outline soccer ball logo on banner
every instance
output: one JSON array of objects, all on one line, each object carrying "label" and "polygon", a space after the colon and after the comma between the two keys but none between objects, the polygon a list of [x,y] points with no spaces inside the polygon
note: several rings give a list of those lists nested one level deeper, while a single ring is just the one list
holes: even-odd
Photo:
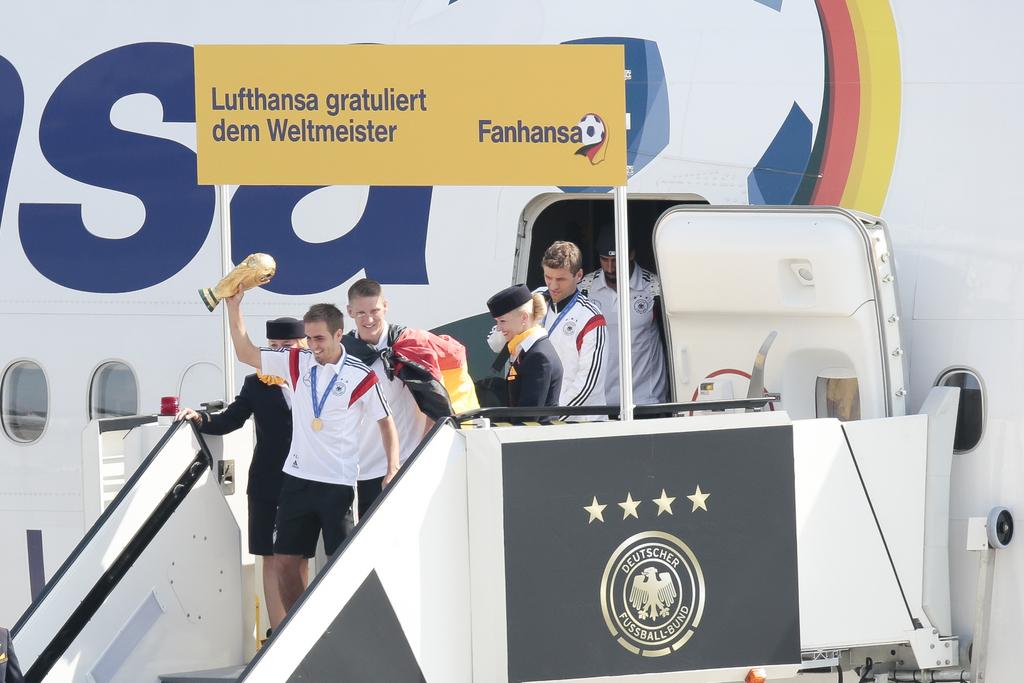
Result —
[{"label": "soccer ball logo on banner", "polygon": [[575,153],[587,157],[590,162],[595,165],[605,160],[608,132],[602,117],[595,113],[589,113],[582,117],[577,126],[581,133],[582,145]]}]

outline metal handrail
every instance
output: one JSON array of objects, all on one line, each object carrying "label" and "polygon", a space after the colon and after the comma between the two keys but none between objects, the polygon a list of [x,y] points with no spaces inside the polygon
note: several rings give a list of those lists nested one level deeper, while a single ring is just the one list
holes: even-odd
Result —
[{"label": "metal handrail", "polygon": [[[489,407],[455,415],[454,420],[459,423],[481,418],[494,419],[505,418],[518,419],[532,417],[588,416],[617,416],[621,410],[619,406],[538,406],[533,407]],[[653,416],[669,414],[678,414],[695,411],[722,411],[736,409],[746,409],[755,410],[762,409],[770,403],[781,400],[781,396],[776,393],[770,393],[760,397],[653,404],[635,406],[633,411],[635,416]]]},{"label": "metal handrail", "polygon": [[119,431],[130,430],[142,425],[152,423],[158,421],[158,417],[154,415],[137,415],[133,416],[126,416],[106,418],[98,420],[98,429],[100,434],[115,431]]}]

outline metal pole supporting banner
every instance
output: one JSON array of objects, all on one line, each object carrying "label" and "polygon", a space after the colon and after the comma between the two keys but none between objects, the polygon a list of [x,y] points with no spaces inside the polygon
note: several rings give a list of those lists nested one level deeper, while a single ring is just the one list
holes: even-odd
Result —
[{"label": "metal pole supporting banner", "polygon": [[615,232],[616,250],[615,255],[619,327],[619,354],[620,420],[631,421],[633,417],[633,407],[631,328],[630,322],[631,306],[628,230],[627,203],[627,186],[618,186],[614,191]]},{"label": "metal pole supporting banner", "polygon": [[[221,253],[222,261],[222,277],[226,276],[233,268],[231,256],[231,230],[229,185],[217,185],[217,195],[219,204]],[[224,371],[225,402],[230,404],[235,394],[235,356],[231,336],[227,305],[221,306],[223,326],[222,330]]]}]

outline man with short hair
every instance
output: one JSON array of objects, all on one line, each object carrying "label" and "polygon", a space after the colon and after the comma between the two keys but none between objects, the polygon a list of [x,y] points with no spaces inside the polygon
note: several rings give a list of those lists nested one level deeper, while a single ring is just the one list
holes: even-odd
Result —
[{"label": "man with short hair", "polygon": [[[276,514],[284,475],[282,470],[290,448],[292,432],[292,416],[283,385],[287,382],[281,377],[254,373],[246,377],[238,397],[222,412],[212,415],[186,408],[178,413],[177,419],[188,419],[196,423],[203,434],[224,435],[241,428],[251,415],[255,421],[256,439],[246,490],[248,505],[249,553],[263,557],[263,584],[269,622],[272,629],[276,629],[287,613],[281,601],[279,587],[279,559],[273,551]],[[280,318],[266,322],[266,335],[269,348],[275,350],[288,349],[305,344],[304,323],[293,318]],[[307,564],[303,563],[300,568],[304,582]]]},{"label": "man with short hair", "polygon": [[334,554],[346,537],[344,517],[352,503],[358,468],[358,446],[361,422],[377,422],[388,464],[383,486],[392,479],[399,469],[399,444],[395,425],[374,371],[345,352],[341,344],[343,315],[333,304],[313,305],[303,318],[309,349],[274,350],[257,348],[247,336],[240,309],[244,294],[241,289],[226,301],[233,345],[239,360],[267,374],[289,378],[292,410],[292,440],[284,468],[285,473],[276,520],[275,554],[281,556],[280,577],[281,602],[289,611],[306,587],[300,567],[313,552],[322,529],[326,554]]},{"label": "man with short hair", "polygon": [[[559,406],[605,406],[605,383],[606,321],[600,310],[577,287],[583,276],[582,255],[576,244],[565,241],[556,241],[549,246],[541,259],[546,286],[539,290],[548,302],[548,310],[542,322],[562,364],[563,376],[559,399]],[[604,420],[606,416],[568,416],[568,421],[585,421]]]},{"label": "man with short hair", "polygon": [[[631,249],[629,253],[630,272],[626,282],[630,299],[630,316],[632,351],[632,379],[634,404],[641,405],[662,403],[667,401],[668,392],[664,337],[662,328],[660,298],[661,294],[660,281],[657,275],[635,264],[635,251]],[[615,237],[613,227],[606,224],[600,228],[597,241],[600,268],[584,277],[579,287],[600,308],[607,322],[608,346],[605,391],[609,404],[619,404],[619,342],[618,287],[620,283],[616,269]]]},{"label": "man with short hair", "polygon": [[[399,439],[399,461],[401,466],[415,450],[429,427],[430,422],[418,406],[412,393],[403,381],[390,372],[381,355],[397,341],[404,327],[390,324],[386,319],[388,303],[378,282],[365,278],[357,281],[349,288],[347,312],[354,323],[354,329],[342,337],[346,352],[361,360],[376,373],[379,385],[392,411]],[[378,436],[365,422],[361,429],[359,442],[358,515],[360,521],[381,492],[387,465],[385,454]]]}]

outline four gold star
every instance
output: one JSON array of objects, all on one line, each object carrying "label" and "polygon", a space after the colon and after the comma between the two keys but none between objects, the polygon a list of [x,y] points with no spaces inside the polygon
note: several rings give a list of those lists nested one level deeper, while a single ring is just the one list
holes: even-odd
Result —
[{"label": "four gold star", "polygon": [[[604,523],[603,512],[609,505],[599,503],[595,495],[590,505],[582,507],[589,515],[588,524],[598,521]],[[691,512],[695,512],[699,509],[708,512],[707,501],[711,494],[702,491],[698,484],[694,494],[685,497],[692,502]],[[636,508],[644,501],[632,499],[631,492],[627,492],[627,496],[625,501],[617,503],[623,510],[623,521],[631,516],[636,519],[640,519]],[[657,517],[664,512],[674,516],[672,505],[677,497],[668,496],[663,487],[660,498],[650,500],[657,505]]]},{"label": "four gold star", "polygon": [[707,504],[706,505],[707,498],[711,495],[708,493],[703,493],[698,485],[694,494],[686,497],[693,502],[693,506],[691,512],[695,512],[699,508],[708,511]]},{"label": "four gold star", "polygon": [[582,508],[589,513],[590,517],[588,523],[592,523],[595,519],[603,523],[604,522],[603,515],[603,510],[608,506],[606,505],[599,504],[595,496],[591,505]]},{"label": "four gold star", "polygon": [[637,507],[643,501],[634,501],[631,497],[631,493],[628,492],[626,501],[617,504],[624,509],[623,518],[624,520],[630,516],[639,519],[637,512]]},{"label": "four gold star", "polygon": [[665,489],[662,489],[661,496],[659,499],[655,499],[651,500],[658,506],[657,516],[659,516],[664,512],[666,512],[672,516],[673,512],[670,505],[675,501],[675,497],[668,497],[666,494]]}]

